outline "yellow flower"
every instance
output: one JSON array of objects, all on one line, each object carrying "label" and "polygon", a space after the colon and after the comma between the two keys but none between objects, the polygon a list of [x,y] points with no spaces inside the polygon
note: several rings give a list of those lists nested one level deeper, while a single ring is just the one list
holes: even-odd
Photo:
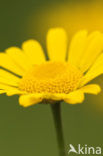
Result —
[{"label": "yellow flower", "polygon": [[67,36],[65,30],[61,28],[57,28],[48,30],[47,39],[47,43],[48,57],[51,59],[47,61],[42,49],[42,48],[38,42],[34,40],[31,40],[24,42],[21,49],[14,47],[7,49],[5,53],[0,53],[0,66],[2,67],[0,70],[0,93],[5,93],[9,96],[13,95],[18,94],[20,95],[19,100],[20,105],[25,107],[42,102],[49,102],[64,101],[70,104],[82,103],[84,99],[84,94],[86,93],[95,94],[99,93],[101,89],[100,89],[99,85],[95,84],[91,84],[85,85],[90,81],[98,76],[103,73],[103,55],[102,51],[103,45],[102,47],[103,41],[103,34],[97,31],[90,34],[84,30],[77,32],[73,38],[69,47],[67,47]]}]

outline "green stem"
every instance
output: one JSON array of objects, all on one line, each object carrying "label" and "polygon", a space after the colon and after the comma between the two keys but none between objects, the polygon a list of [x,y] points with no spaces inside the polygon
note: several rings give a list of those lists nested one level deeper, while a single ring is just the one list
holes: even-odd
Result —
[{"label": "green stem", "polygon": [[59,152],[59,156],[66,156],[65,149],[64,141],[63,134],[62,126],[61,115],[61,108],[60,103],[55,103],[57,104],[51,104],[52,112],[54,120],[54,121],[56,132],[57,139]]}]

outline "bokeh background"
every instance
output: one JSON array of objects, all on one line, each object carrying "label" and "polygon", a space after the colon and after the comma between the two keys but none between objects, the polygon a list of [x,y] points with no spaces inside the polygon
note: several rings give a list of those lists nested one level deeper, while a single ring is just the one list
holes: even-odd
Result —
[{"label": "bokeh background", "polygon": [[[41,43],[46,51],[46,34],[49,28],[54,27],[64,27],[68,34],[70,40],[73,34],[77,31],[81,29],[86,29],[90,32],[94,30],[98,30],[103,31],[103,4],[102,0],[51,0],[53,1],[47,0],[0,0],[0,52],[11,46],[21,46],[21,43],[25,40],[32,38],[36,39],[41,42]],[[51,111],[49,105],[36,105],[31,107],[25,108],[19,106],[18,101],[18,96],[8,97],[5,95],[0,95],[0,156],[40,156],[58,156],[57,146],[55,132]],[[62,111],[63,127],[66,146],[65,147],[68,152],[69,142],[76,147],[78,143],[82,145],[86,144],[89,146],[101,146],[103,149],[103,91],[100,94],[96,96],[90,95],[86,95],[86,99],[83,104],[77,105],[69,105],[65,103],[62,103]],[[92,82],[99,82],[103,89],[103,76],[102,76]]]}]

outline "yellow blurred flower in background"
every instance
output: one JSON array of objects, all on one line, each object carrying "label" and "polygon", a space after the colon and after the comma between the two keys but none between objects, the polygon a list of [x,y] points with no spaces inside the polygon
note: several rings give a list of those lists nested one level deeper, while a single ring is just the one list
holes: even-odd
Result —
[{"label": "yellow blurred flower in background", "polygon": [[34,40],[25,41],[22,46],[22,49],[15,47],[8,48],[5,53],[0,53],[0,66],[4,68],[0,70],[0,93],[5,93],[9,96],[17,94],[21,95],[20,96],[19,101],[21,105],[25,107],[42,102],[46,102],[53,103],[64,100],[66,102],[70,104],[82,103],[84,99],[84,94],[87,93],[91,94],[95,94],[99,93],[101,89],[100,89],[99,85],[95,84],[91,84],[85,85],[90,81],[103,73],[103,55],[102,50],[103,38],[103,34],[97,31],[95,31],[90,34],[85,30],[80,31],[75,34],[68,49],[68,42],[67,35],[64,29],[60,28],[55,28],[49,30],[47,34],[47,43],[48,57],[51,59],[47,61],[41,46],[38,41]]},{"label": "yellow blurred flower in background", "polygon": [[[35,34],[34,29],[35,26],[38,33],[39,32],[41,35],[40,34],[41,40],[44,35],[45,37],[46,30],[47,30],[52,27],[64,27],[67,32],[70,38],[71,38],[74,33],[82,29],[87,29],[89,32],[97,30],[102,31],[103,31],[103,1],[99,0],[89,0],[91,1],[85,0],[81,1],[77,0],[78,1],[66,2],[67,1],[58,4],[58,3],[47,7],[43,9],[41,9],[41,13],[39,10],[39,14],[32,13],[27,22],[28,28],[28,33],[31,34]],[[37,19],[39,20],[36,20]]]}]

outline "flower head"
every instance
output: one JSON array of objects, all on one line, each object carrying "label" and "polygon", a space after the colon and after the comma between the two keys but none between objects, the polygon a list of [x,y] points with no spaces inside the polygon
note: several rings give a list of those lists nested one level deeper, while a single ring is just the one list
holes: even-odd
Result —
[{"label": "flower head", "polygon": [[103,73],[103,55],[102,51],[103,45],[103,36],[101,32],[96,31],[90,34],[89,35],[87,31],[83,30],[76,33],[71,42],[69,48],[67,46],[68,42],[66,33],[64,29],[60,28],[56,28],[48,30],[47,39],[47,47],[49,60],[47,60],[43,52],[41,45],[37,41],[33,40],[25,41],[22,46],[22,49],[15,47],[8,48],[5,53],[0,53],[0,66],[2,67],[0,70],[0,93],[5,93],[9,96],[13,95],[18,94],[20,95],[19,99],[19,103],[23,106],[28,106],[39,103],[44,101],[48,103],[48,101],[52,103],[58,101],[64,101],[71,104],[82,103],[84,99],[84,93],[96,94],[100,92],[100,87],[96,84],[86,84],[98,76]]}]

